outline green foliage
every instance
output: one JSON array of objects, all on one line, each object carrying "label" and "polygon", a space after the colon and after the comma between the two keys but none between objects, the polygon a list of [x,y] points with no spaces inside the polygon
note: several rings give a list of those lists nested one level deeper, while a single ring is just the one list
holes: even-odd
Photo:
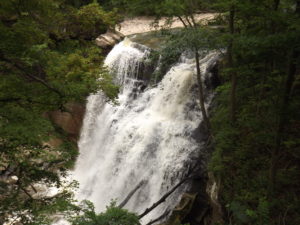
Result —
[{"label": "green foliage", "polygon": [[125,8],[126,12],[135,15],[166,16],[172,16],[180,14],[181,15],[186,15],[191,13],[191,11],[200,10],[198,9],[207,10],[212,9],[212,2],[214,1],[208,0],[151,0],[112,0],[108,1],[102,0],[98,0],[107,4],[111,7],[117,7],[123,9]]},{"label": "green foliage", "polygon": [[88,40],[96,38],[100,33],[105,33],[108,27],[112,29],[116,26],[116,23],[120,21],[121,17],[119,17],[116,10],[109,12],[104,11],[102,7],[97,3],[92,3],[81,7],[80,9],[75,11],[69,15],[68,21],[72,21],[70,22],[67,28],[71,35],[72,36],[77,37]]},{"label": "green foliage", "polygon": [[107,208],[105,212],[98,214],[95,213],[95,210],[93,205],[91,202],[85,201],[83,206],[81,206],[82,210],[82,214],[72,219],[72,224],[75,225],[109,225],[107,224],[114,225],[140,225],[139,220],[137,215],[129,212],[127,210],[123,209],[117,207],[115,202],[111,202],[111,203]]},{"label": "green foliage", "polygon": [[[298,144],[296,144],[299,137],[299,125],[300,118],[296,108],[300,108],[299,88],[296,84],[299,77],[299,72],[291,72],[291,59],[299,70],[299,34],[297,27],[299,23],[299,12],[295,12],[292,6],[296,1],[282,1],[277,10],[271,1],[233,1],[219,0],[217,7],[221,10],[226,12],[223,19],[228,23],[230,19],[228,11],[234,6],[235,10],[234,22],[235,30],[234,34],[225,33],[220,35],[220,41],[228,45],[233,42],[233,67],[228,68],[226,59],[221,66],[223,85],[217,89],[216,107],[213,114],[212,123],[214,136],[215,150],[211,158],[210,168],[222,181],[221,202],[227,206],[228,219],[233,224],[273,224],[299,224],[299,212],[294,208],[300,205],[299,199],[294,197],[299,195],[299,178],[294,174],[300,171]],[[232,89],[231,76],[234,72],[238,78],[236,94],[237,101],[236,120],[232,121],[230,117],[229,107],[232,97]],[[295,89],[288,89],[285,82],[293,76],[292,82]],[[287,93],[289,101],[284,101],[283,96]],[[274,180],[271,173],[275,173]]]},{"label": "green foliage", "polygon": [[162,32],[166,40],[163,47],[159,50],[160,60],[160,65],[159,70],[156,71],[154,75],[156,81],[160,81],[169,69],[176,63],[177,63],[180,57],[184,53],[192,53],[194,50],[196,48],[204,54],[213,49],[220,49],[223,43],[218,41],[220,40],[215,38],[219,35],[219,31],[204,27],[197,27],[196,29],[192,28],[187,28],[177,29],[170,32]]},{"label": "green foliage", "polygon": [[160,6],[161,1],[159,0],[115,0],[111,0],[111,5],[119,8],[125,10],[132,15],[152,15],[155,13],[155,9]]},{"label": "green foliage", "polygon": [[236,225],[237,224],[250,224],[248,223],[255,225],[266,225],[270,224],[270,206],[268,202],[265,198],[262,198],[258,200],[258,204],[256,208],[252,209],[247,209],[247,206],[238,201],[234,201],[226,206],[227,210],[232,214],[232,218],[234,219]]},{"label": "green foliage", "polygon": [[[46,114],[51,111],[58,110],[64,111],[66,102],[84,102],[87,95],[102,90],[113,100],[116,96],[119,88],[112,84],[112,78],[102,66],[103,57],[100,49],[94,46],[92,42],[87,40],[91,39],[115,25],[115,12],[105,12],[96,2],[77,9],[61,0],[35,0],[21,1],[2,0],[0,4],[0,106],[0,223],[3,224],[9,215],[14,215],[20,219],[23,224],[46,224],[52,213],[74,210],[71,193],[73,185],[63,183],[61,179],[65,174],[67,169],[72,167],[78,153],[75,144],[68,139],[66,134],[52,124]],[[52,196],[37,196],[38,185],[42,185],[46,188],[54,186],[62,190],[59,194]],[[60,140],[58,145],[49,144],[56,140]]]}]

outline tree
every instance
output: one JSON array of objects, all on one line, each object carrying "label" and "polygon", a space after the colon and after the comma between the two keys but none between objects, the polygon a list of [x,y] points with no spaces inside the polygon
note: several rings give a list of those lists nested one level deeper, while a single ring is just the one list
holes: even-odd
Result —
[{"label": "tree", "polygon": [[[59,0],[30,0],[26,1],[18,0],[5,0],[0,2],[0,62],[1,66],[0,79],[0,198],[0,223],[2,224],[10,217],[15,216],[24,224],[44,224],[48,222],[49,215],[58,211],[64,211],[73,210],[71,189],[75,186],[71,184],[63,184],[61,179],[67,169],[72,167],[78,153],[75,144],[69,141],[64,132],[56,126],[45,116],[46,112],[57,110],[65,111],[65,103],[77,101],[84,102],[86,96],[101,89],[105,91],[110,98],[114,98],[118,92],[118,88],[112,84],[112,79],[105,69],[101,66],[103,57],[100,50],[91,42],[86,40],[94,38],[97,32],[102,32],[116,22],[108,20],[109,13],[104,12],[97,4],[88,5],[78,10]],[[90,11],[97,12],[90,25],[85,27],[78,31],[79,21],[68,21],[70,16],[78,15],[80,21]],[[39,195],[39,185],[60,187],[62,191],[55,196]],[[63,140],[53,145],[49,144],[59,139]],[[87,26],[90,22],[84,22]]]},{"label": "tree", "polygon": [[194,17],[194,13],[202,7],[202,1],[192,0],[180,0],[172,1],[166,0],[161,3],[159,10],[157,10],[159,16],[163,14],[160,12],[165,12],[166,15],[171,18],[175,17],[179,19],[187,30],[189,35],[189,41],[185,41],[187,45],[189,42],[189,49],[194,52],[195,56],[196,66],[196,72],[199,91],[199,95],[200,107],[202,114],[203,120],[207,129],[210,130],[210,123],[205,106],[204,91],[201,75],[200,64],[199,62],[200,60],[199,52],[200,48],[203,48],[203,45],[199,44],[199,29],[200,23]]}]

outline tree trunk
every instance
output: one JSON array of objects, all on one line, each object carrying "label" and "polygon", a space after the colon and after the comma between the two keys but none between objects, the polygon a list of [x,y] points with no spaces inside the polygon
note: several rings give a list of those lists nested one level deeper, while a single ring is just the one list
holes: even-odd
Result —
[{"label": "tree trunk", "polygon": [[197,76],[197,80],[199,88],[199,97],[201,110],[203,118],[203,120],[205,124],[207,129],[210,130],[210,122],[208,117],[207,114],[205,107],[205,103],[204,96],[203,86],[201,77],[201,73],[199,59],[200,61],[198,50],[199,49],[195,48],[195,56],[196,64]]},{"label": "tree trunk", "polygon": [[297,63],[296,65],[296,60],[299,56],[299,52],[293,51],[289,61],[287,77],[286,78],[284,91],[281,103],[279,114],[279,119],[275,143],[276,145],[272,153],[271,163],[270,170],[270,176],[269,193],[273,193],[276,184],[277,166],[281,153],[282,142],[286,126],[288,124],[289,120],[288,115],[290,98],[290,94],[292,89],[293,83],[295,79],[296,69]]},{"label": "tree trunk", "polygon": [[142,180],[127,196],[118,206],[119,208],[123,208],[129,201],[136,192],[147,182],[144,180]]},{"label": "tree trunk", "polygon": [[[299,50],[293,49],[288,60],[286,80],[280,106],[279,113],[279,119],[278,124],[275,141],[275,146],[272,153],[269,176],[269,185],[268,189],[269,195],[271,198],[275,190],[277,174],[278,166],[278,160],[280,159],[282,144],[286,127],[289,122],[288,114],[289,110],[289,105],[291,93],[296,74],[297,70],[297,60],[300,55]],[[296,11],[294,12],[300,16],[300,0],[297,0]]]},{"label": "tree trunk", "polygon": [[[197,77],[197,81],[199,88],[199,98],[201,111],[203,119],[204,122],[207,129],[208,130],[210,130],[210,122],[208,117],[207,112],[205,108],[205,103],[203,86],[201,77],[200,62],[199,64],[200,59],[197,46],[194,47],[196,65]],[[197,29],[197,24],[192,14],[191,17],[192,22],[189,20],[187,16],[185,17],[189,25],[185,24],[182,18],[179,15],[179,18],[183,24],[187,29],[188,26],[192,29]]]},{"label": "tree trunk", "polygon": [[[230,8],[229,25],[229,31],[231,35],[231,39],[229,43],[228,50],[228,67],[232,69],[234,68],[233,51],[233,36],[235,32],[234,22],[235,12],[235,8],[233,4]],[[236,97],[237,79],[237,75],[235,71],[232,71],[231,74],[231,82],[230,101],[230,118],[232,123],[235,123],[236,119]]]},{"label": "tree trunk", "polygon": [[277,11],[280,3],[280,0],[274,0],[274,10]]}]

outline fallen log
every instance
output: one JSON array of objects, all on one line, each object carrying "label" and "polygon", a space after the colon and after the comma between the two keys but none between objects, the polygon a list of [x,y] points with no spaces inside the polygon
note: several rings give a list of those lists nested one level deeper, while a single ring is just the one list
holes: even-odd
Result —
[{"label": "fallen log", "polygon": [[123,208],[128,202],[136,192],[136,191],[142,187],[146,182],[145,180],[142,180],[127,196],[119,205],[118,207],[121,208]]},{"label": "fallen log", "polygon": [[194,178],[195,177],[190,175],[196,170],[197,164],[187,170],[189,171],[188,172],[185,178],[184,178],[176,185],[169,191],[164,195],[156,202],[149,208],[146,209],[143,213],[139,215],[139,219],[143,218],[143,217],[149,213],[166,200],[174,191],[184,183],[189,180]]}]

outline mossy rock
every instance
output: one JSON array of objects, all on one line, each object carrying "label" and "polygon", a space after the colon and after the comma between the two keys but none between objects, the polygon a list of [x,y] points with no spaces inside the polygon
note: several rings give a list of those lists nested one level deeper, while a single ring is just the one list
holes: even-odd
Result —
[{"label": "mossy rock", "polygon": [[190,212],[192,208],[194,203],[197,196],[197,193],[184,193],[182,196],[181,200],[177,206],[174,209],[170,217],[165,223],[161,224],[162,225],[180,225],[184,219]]}]

